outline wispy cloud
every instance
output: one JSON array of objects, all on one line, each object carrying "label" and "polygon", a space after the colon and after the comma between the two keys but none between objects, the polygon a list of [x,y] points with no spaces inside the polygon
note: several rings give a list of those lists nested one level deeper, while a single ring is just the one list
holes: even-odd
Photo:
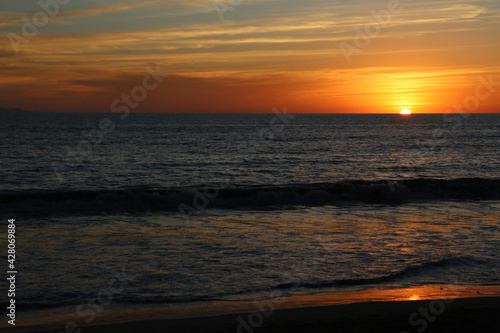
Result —
[{"label": "wispy cloud", "polygon": [[[384,9],[387,3],[359,0],[354,2],[318,0],[308,2],[295,0],[245,1],[220,23],[210,1],[202,0],[168,1],[87,1],[76,2],[64,9],[45,29],[23,46],[18,54],[11,53],[7,39],[0,40],[0,68],[3,80],[0,84],[7,93],[0,100],[14,104],[29,97],[53,108],[45,96],[65,99],[66,103],[75,103],[67,95],[87,106],[89,93],[97,106],[105,107],[106,99],[134,80],[146,62],[158,63],[172,74],[170,78],[175,86],[171,88],[182,103],[156,101],[171,109],[210,108],[219,107],[228,109],[243,105],[253,108],[264,107],[265,102],[248,102],[258,98],[276,102],[272,94],[284,96],[305,109],[309,97],[316,111],[336,103],[344,107],[357,109],[349,98],[355,95],[364,103],[382,105],[412,98],[422,105],[431,105],[434,100],[450,100],[453,94],[464,89],[473,76],[486,71],[499,72],[500,47],[494,41],[499,31],[500,4],[491,0],[476,0],[402,1],[405,9],[392,17],[391,24],[383,29],[350,65],[346,64],[339,43],[354,41],[357,29],[374,20],[370,11]],[[0,0],[1,4],[8,4],[0,15],[0,31],[21,33],[22,15],[32,15],[37,8]],[[187,98],[194,91],[215,103],[205,108]],[[207,92],[220,97],[221,91],[230,91],[234,96],[221,106]]]}]

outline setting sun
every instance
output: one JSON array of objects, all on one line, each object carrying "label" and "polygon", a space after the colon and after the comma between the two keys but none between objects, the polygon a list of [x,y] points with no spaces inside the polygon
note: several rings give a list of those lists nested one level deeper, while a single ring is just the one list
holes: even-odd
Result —
[{"label": "setting sun", "polygon": [[401,111],[400,114],[405,115],[410,115],[411,113],[412,112],[408,109],[405,109]]}]

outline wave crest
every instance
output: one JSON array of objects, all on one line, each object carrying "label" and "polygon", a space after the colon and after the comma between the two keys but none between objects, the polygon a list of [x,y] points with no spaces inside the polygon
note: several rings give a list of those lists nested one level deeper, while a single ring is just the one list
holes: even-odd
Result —
[{"label": "wave crest", "polygon": [[43,216],[72,214],[133,213],[162,211],[171,212],[191,212],[206,208],[234,209],[243,208],[251,208],[255,209],[302,205],[317,206],[332,204],[339,202],[382,203],[402,202],[410,200],[439,200],[444,199],[493,200],[500,199],[500,179],[465,178],[452,180],[432,179],[413,179],[394,182],[383,180],[378,181],[356,180],[331,183],[295,184],[285,185],[239,186],[168,188],[136,188],[116,189],[39,191],[27,190],[0,192],[0,216],[28,215]]},{"label": "wave crest", "polygon": [[287,290],[297,288],[318,289],[332,287],[344,287],[387,283],[400,281],[406,278],[426,273],[434,269],[445,268],[453,266],[457,266],[461,267],[468,264],[478,263],[483,263],[483,261],[469,257],[455,257],[451,258],[447,258],[436,261],[427,262],[417,265],[413,265],[387,275],[372,278],[352,279],[343,279],[328,281],[313,283],[283,283],[270,288],[272,290]]}]

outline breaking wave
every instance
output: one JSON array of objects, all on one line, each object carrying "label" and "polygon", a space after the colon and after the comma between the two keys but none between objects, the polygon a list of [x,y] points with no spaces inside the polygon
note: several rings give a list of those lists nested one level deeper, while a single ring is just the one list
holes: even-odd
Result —
[{"label": "breaking wave", "polygon": [[286,290],[299,287],[299,288],[316,289],[335,287],[346,287],[355,286],[387,283],[400,281],[406,278],[410,278],[419,275],[428,273],[436,269],[444,269],[455,266],[460,267],[466,266],[472,264],[483,263],[483,261],[469,257],[453,257],[439,260],[426,262],[416,265],[411,265],[401,270],[382,276],[370,278],[347,279],[343,279],[313,283],[285,283],[274,286],[270,289],[282,290]]},{"label": "breaking wave", "polygon": [[318,206],[345,202],[360,203],[394,203],[415,200],[444,200],[448,199],[471,200],[493,200],[500,199],[500,179],[463,178],[450,180],[438,179],[412,179],[392,182],[383,180],[377,181],[357,180],[323,183],[277,185],[205,186],[178,188],[137,188],[82,190],[50,190],[46,191],[22,190],[0,192],[0,215],[12,217],[17,215],[28,216],[74,215],[155,212],[175,212],[188,213],[207,208],[230,209],[248,208],[255,209],[271,209],[275,207],[308,206]]}]

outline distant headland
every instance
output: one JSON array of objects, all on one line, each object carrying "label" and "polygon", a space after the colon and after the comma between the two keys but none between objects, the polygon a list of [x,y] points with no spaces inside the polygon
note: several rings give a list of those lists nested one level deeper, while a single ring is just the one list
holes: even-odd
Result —
[{"label": "distant headland", "polygon": [[17,108],[13,108],[9,109],[5,108],[0,108],[0,113],[21,113],[32,112],[34,111],[30,111]]}]

